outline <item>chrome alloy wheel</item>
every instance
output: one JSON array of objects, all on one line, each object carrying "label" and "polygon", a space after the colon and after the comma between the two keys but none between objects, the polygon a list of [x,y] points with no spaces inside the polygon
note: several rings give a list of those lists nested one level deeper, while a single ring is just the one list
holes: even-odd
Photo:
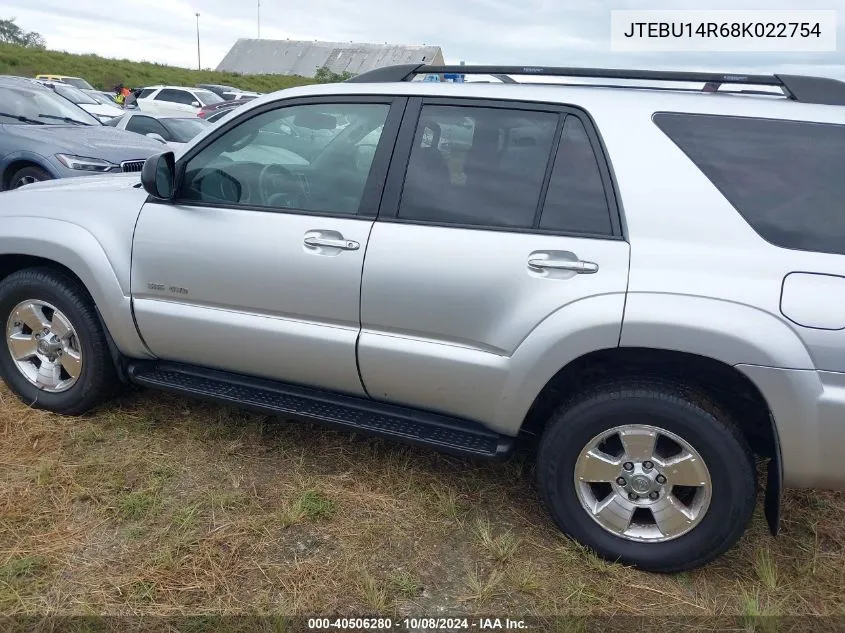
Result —
[{"label": "chrome alloy wheel", "polygon": [[704,517],[711,501],[712,485],[709,471],[703,459],[689,443],[671,432],[650,425],[623,425],[608,430],[590,440],[577,459],[574,476],[578,499],[585,510],[601,527],[615,535],[634,541],[649,542],[663,542],[677,538],[693,529]]},{"label": "chrome alloy wheel", "polygon": [[26,379],[41,390],[52,393],[64,392],[73,386],[81,374],[83,361],[81,347],[76,331],[67,317],[54,306],[43,301],[34,299],[21,302],[13,309],[7,321],[6,334],[8,349],[17,368]]}]

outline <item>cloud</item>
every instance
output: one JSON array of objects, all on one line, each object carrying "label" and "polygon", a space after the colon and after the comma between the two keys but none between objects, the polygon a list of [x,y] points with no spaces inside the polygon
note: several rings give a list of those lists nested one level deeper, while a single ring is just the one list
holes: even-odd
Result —
[{"label": "cloud", "polygon": [[[654,68],[689,68],[746,72],[811,72],[845,78],[845,52],[821,53],[611,53],[609,42],[611,9],[642,9],[642,0],[583,0],[566,3],[556,0],[430,0],[421,3],[416,0],[315,0],[300,2],[261,1],[261,32],[264,39],[309,39],[404,44],[435,44],[441,46],[447,61],[472,63]],[[111,3],[104,0],[38,0],[19,7],[20,0],[0,0],[0,15],[17,18],[21,27],[42,33],[51,47],[76,52],[92,52],[111,57],[127,57],[191,67],[196,65],[196,12],[200,12],[200,30],[203,67],[215,67],[237,38],[257,36],[257,0],[120,0]],[[794,0],[708,0],[707,9],[796,9]],[[660,9],[700,9],[697,0],[663,0]],[[829,0],[800,0],[801,9],[835,9]],[[845,10],[838,15],[838,42],[845,47]],[[835,0],[844,10],[845,1]]]}]

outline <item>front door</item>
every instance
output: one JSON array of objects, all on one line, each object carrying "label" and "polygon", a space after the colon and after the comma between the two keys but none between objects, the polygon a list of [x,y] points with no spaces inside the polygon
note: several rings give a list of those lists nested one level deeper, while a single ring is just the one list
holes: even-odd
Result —
[{"label": "front door", "polygon": [[[176,167],[184,173],[175,203],[148,203],[143,208],[135,234],[132,270],[132,291],[137,325],[149,348],[160,358],[356,394],[363,393],[356,364],[355,347],[359,331],[360,278],[367,244],[404,100],[354,98],[286,101],[247,112],[187,152]],[[320,150],[298,153],[286,145],[290,137],[279,130],[292,117],[300,128],[320,132]]]},{"label": "front door", "polygon": [[[536,391],[524,402],[516,402],[534,387],[528,378],[546,370],[550,376],[582,351],[618,345],[628,274],[629,245],[622,237],[606,162],[600,161],[599,143],[584,112],[552,106],[452,99],[412,100],[407,108],[420,113],[404,123],[380,215],[371,234],[362,282],[362,332],[359,344],[359,363],[363,382],[371,397],[424,407],[480,421],[503,432],[514,431]],[[555,351],[551,361],[543,355]]]}]

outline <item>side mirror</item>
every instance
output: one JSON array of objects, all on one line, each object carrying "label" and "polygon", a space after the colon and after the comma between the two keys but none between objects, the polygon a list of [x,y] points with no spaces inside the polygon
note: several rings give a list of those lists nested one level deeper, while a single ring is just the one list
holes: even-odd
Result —
[{"label": "side mirror", "polygon": [[150,138],[154,139],[166,144],[166,141],[160,134],[152,132],[148,132],[150,133],[146,133],[146,136]]},{"label": "side mirror", "polygon": [[201,107],[201,104],[197,101],[195,101],[191,103],[192,107],[199,108]]},{"label": "side mirror", "polygon": [[161,200],[171,200],[175,195],[175,156],[173,151],[168,151],[152,156],[146,160],[141,173],[142,186],[149,195]]}]

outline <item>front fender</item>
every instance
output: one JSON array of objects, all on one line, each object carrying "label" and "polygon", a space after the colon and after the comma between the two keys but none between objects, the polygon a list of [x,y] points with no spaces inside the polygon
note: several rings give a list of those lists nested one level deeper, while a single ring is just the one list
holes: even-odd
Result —
[{"label": "front fender", "polygon": [[53,178],[59,178],[60,175],[53,164],[46,157],[35,152],[21,150],[5,155],[0,161],[0,172],[4,177],[8,168],[15,162],[24,161],[32,163],[47,171]]},{"label": "front fender", "polygon": [[92,234],[78,225],[58,219],[30,217],[3,217],[0,238],[0,253],[8,255],[27,255],[41,258],[58,263],[72,271],[83,283],[92,297],[118,349],[128,357],[151,357],[136,329],[131,308],[131,299],[128,284],[123,287],[102,246]]}]

